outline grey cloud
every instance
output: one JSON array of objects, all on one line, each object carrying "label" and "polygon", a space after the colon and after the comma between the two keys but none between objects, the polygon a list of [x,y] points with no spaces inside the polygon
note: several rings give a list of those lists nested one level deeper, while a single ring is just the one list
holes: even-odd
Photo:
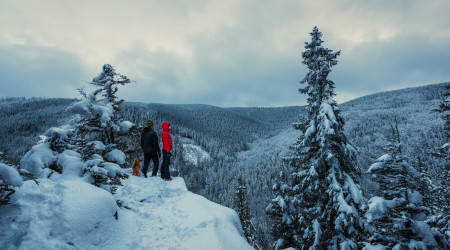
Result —
[{"label": "grey cloud", "polygon": [[[23,46],[1,47],[0,72],[4,76],[1,84],[3,96],[46,96],[50,93],[55,96],[73,96],[77,85],[100,72],[102,63],[109,63],[116,66],[117,71],[136,81],[119,92],[119,96],[129,101],[172,103],[203,103],[221,106],[276,106],[305,104],[306,96],[298,94],[299,82],[307,72],[301,58],[304,42],[310,40],[309,33],[316,24],[324,34],[324,46],[334,50],[342,50],[338,65],[334,67],[330,77],[336,84],[337,99],[342,100],[388,89],[445,81],[449,80],[449,61],[450,16],[445,13],[450,4],[445,1],[424,2],[420,1],[349,1],[269,1],[253,0],[213,3],[209,1],[198,2],[187,1],[167,1],[163,3],[149,2],[133,2],[113,5],[111,9],[101,9],[100,13],[93,14],[98,8],[94,6],[85,10],[79,7],[91,2],[82,4],[70,3],[67,8],[54,2],[56,13],[65,13],[70,8],[75,10],[66,21],[73,33],[48,28],[49,19],[41,20],[35,16],[37,26],[46,28],[39,32],[31,26],[31,35],[38,41],[46,41],[60,48],[70,47],[74,54],[62,50],[36,46]],[[104,29],[102,20],[109,20],[107,13],[123,8],[127,14],[110,24],[110,29]],[[16,26],[0,34],[0,43],[7,44],[8,34],[16,34],[10,30],[17,30],[16,39],[25,32]],[[114,60],[102,62],[87,74],[82,66],[106,59]],[[105,35],[109,30],[120,35],[108,43],[109,36]],[[26,15],[16,14],[16,20],[25,20]],[[14,82],[18,86],[12,87],[5,82]],[[71,42],[81,37],[90,37],[76,42]]]},{"label": "grey cloud", "polygon": [[340,57],[340,61],[333,71],[334,79],[337,85],[337,89],[341,91],[354,92],[363,94],[368,93],[372,93],[395,88],[402,88],[410,86],[444,82],[449,80],[450,56],[447,40],[435,40],[415,35],[403,35],[387,41],[374,41],[370,43],[362,44],[348,51],[343,50]]},{"label": "grey cloud", "polygon": [[74,54],[64,51],[52,48],[40,46],[16,45],[14,46],[0,47],[0,74],[2,78],[0,82],[0,87],[1,91],[0,96],[5,97],[10,96],[43,97],[68,97],[72,98],[77,96],[77,90],[82,84],[82,79],[86,77],[86,73],[83,68],[81,60]]}]

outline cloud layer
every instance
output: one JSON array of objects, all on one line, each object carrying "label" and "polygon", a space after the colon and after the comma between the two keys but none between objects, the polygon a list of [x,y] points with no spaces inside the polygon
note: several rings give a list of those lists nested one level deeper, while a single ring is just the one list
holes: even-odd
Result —
[{"label": "cloud layer", "polygon": [[309,33],[316,24],[323,33],[324,45],[333,50],[342,50],[338,63],[329,77],[336,83],[337,100],[341,102],[363,95],[385,90],[450,81],[450,18],[448,14],[450,2],[445,0],[416,1],[309,1],[295,0],[279,1],[251,0],[209,1],[205,0],[193,1],[65,1],[50,0],[38,1],[0,1],[0,72],[2,76],[0,97],[13,96],[76,97],[79,86],[99,73],[104,62],[115,66],[117,71],[136,81],[119,92],[120,96],[128,101],[171,103],[202,103],[223,106],[270,106],[303,105],[306,98],[297,92],[299,82],[306,73],[306,67],[300,63],[305,40],[310,40]]}]

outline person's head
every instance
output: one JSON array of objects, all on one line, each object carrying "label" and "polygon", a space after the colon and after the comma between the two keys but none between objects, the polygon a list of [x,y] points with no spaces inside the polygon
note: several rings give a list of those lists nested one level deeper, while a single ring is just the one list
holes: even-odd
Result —
[{"label": "person's head", "polygon": [[154,124],[155,123],[151,120],[149,120],[146,122],[146,126],[149,127],[153,128]]},{"label": "person's head", "polygon": [[170,131],[170,129],[171,127],[169,122],[164,122],[162,125],[163,132],[164,131],[168,131],[166,132]]}]

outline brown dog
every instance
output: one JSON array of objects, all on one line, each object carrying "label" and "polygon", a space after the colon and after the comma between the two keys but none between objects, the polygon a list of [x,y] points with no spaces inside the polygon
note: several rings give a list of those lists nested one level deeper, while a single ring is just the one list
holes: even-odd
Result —
[{"label": "brown dog", "polygon": [[137,158],[134,163],[133,167],[132,168],[134,177],[135,176],[140,176],[140,171],[139,173],[140,168],[140,164],[141,160],[138,158]]}]

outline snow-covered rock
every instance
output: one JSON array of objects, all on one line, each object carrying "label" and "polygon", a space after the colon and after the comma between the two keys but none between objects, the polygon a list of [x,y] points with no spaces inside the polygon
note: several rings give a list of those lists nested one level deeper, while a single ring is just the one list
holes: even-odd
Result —
[{"label": "snow-covered rock", "polygon": [[245,239],[243,233],[237,213],[233,210],[214,203],[201,196],[188,191],[183,179],[178,177],[169,182],[165,181],[158,177],[142,178],[131,176],[123,182],[123,186],[118,189],[116,197],[137,216],[137,229],[139,233],[137,240],[140,249],[252,249]]},{"label": "snow-covered rock", "polygon": [[[60,180],[41,179],[25,181],[12,197],[11,204],[0,206],[0,245],[2,249],[252,249],[246,241],[236,211],[209,201],[203,197],[189,192],[182,178],[174,178],[171,182],[163,181],[160,177],[144,178],[132,176],[125,180],[115,196],[105,190],[76,179],[66,180],[61,176]],[[120,210],[115,200],[120,200],[124,207]]]}]

